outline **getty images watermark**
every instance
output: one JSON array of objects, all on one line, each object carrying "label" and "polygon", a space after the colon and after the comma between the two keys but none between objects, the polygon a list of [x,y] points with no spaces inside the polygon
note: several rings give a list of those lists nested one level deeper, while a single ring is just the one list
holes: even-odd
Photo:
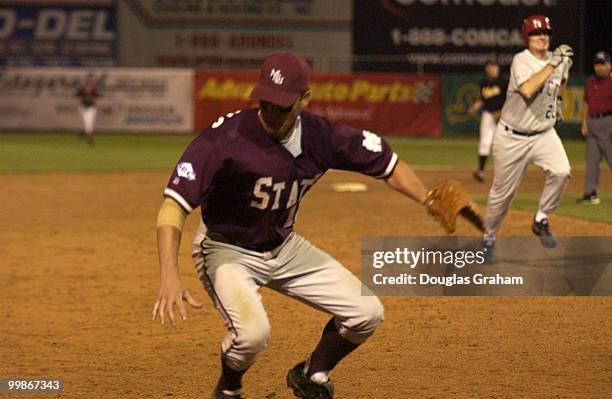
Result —
[{"label": "getty images watermark", "polygon": [[483,247],[480,237],[367,237],[362,239],[361,268],[362,291],[364,295],[536,295],[612,295],[612,237],[558,237],[556,248],[543,248],[537,237],[498,237],[493,250]]}]

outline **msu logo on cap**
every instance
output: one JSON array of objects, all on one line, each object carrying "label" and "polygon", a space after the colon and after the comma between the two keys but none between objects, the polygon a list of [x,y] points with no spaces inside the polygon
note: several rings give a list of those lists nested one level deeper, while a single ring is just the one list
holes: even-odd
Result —
[{"label": "msu logo on cap", "polygon": [[270,73],[270,77],[274,83],[278,85],[282,85],[283,81],[284,81],[284,77],[281,72],[281,71],[276,69],[272,69]]},{"label": "msu logo on cap", "polygon": [[309,83],[310,69],[305,59],[301,55],[288,51],[270,55],[264,61],[261,68],[259,78],[251,95],[251,99],[258,101],[266,101],[282,107],[289,107],[298,99],[300,95],[309,89]]}]

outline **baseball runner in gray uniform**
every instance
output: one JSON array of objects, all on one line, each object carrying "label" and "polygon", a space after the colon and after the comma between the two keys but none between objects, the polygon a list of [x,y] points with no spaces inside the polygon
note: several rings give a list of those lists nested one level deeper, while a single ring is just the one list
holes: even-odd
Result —
[{"label": "baseball runner in gray uniform", "polygon": [[572,62],[573,51],[568,45],[561,45],[552,53],[548,51],[552,32],[552,27],[549,19],[541,15],[533,15],[523,20],[522,31],[527,49],[515,55],[512,62],[507,95],[495,135],[493,144],[494,166],[494,178],[489,194],[486,212],[484,244],[492,249],[495,237],[510,206],[528,164],[532,162],[546,173],[546,181],[532,225],[532,232],[539,237],[543,247],[554,247],[556,243],[549,226],[548,216],[557,206],[570,178],[570,165],[561,141],[556,132],[554,127],[560,117],[561,110],[558,105],[558,98],[562,85],[566,82]]},{"label": "baseball runner in gray uniform", "polygon": [[259,108],[238,111],[220,118],[194,140],[183,153],[164,191],[165,199],[158,216],[157,233],[161,278],[159,294],[153,310],[153,319],[175,323],[174,305],[183,319],[187,318],[184,301],[194,307],[202,306],[185,289],[178,276],[178,250],[185,218],[194,208],[201,207],[203,221],[194,239],[194,257],[198,274],[208,294],[225,321],[227,333],[221,344],[221,375],[213,393],[214,398],[240,398],[242,394],[242,376],[255,361],[266,346],[270,332],[270,324],[259,293],[261,287],[266,286],[332,315],[315,350],[287,374],[287,384],[298,398],[329,399],[334,395],[329,375],[339,361],[367,340],[383,319],[383,308],[378,298],[372,295],[363,295],[360,281],[337,261],[292,230],[298,208],[306,193],[329,168],[351,170],[385,180],[392,188],[421,203],[426,203],[427,190],[409,167],[399,159],[383,139],[374,133],[331,122],[304,110],[310,101],[309,67],[303,58],[291,52],[272,54],[264,62],[252,98],[259,101]]}]

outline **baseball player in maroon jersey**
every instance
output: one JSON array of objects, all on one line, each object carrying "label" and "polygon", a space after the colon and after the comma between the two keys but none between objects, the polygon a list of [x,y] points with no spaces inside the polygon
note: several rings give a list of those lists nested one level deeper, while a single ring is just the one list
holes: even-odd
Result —
[{"label": "baseball player in maroon jersey", "polygon": [[383,318],[383,307],[375,295],[362,295],[360,281],[337,261],[293,231],[296,213],[305,194],[327,170],[332,168],[359,172],[386,181],[388,185],[422,204],[426,199],[426,189],[409,167],[399,159],[386,142],[374,133],[334,123],[304,110],[310,100],[308,65],[302,57],[290,52],[272,54],[264,61],[252,98],[259,101],[259,108],[243,110],[221,117],[191,143],[181,157],[164,191],[165,199],[158,215],[157,234],[161,279],[159,294],[153,310],[153,319],[175,323],[174,305],[182,319],[186,318],[185,302],[194,307],[202,306],[185,289],[178,275],[178,250],[185,217],[197,207],[201,207],[203,222],[196,236],[196,269],[207,293],[225,320],[227,334],[221,345],[221,375],[213,394],[213,398],[240,398],[242,390],[241,378],[265,348],[270,331],[270,324],[258,291],[263,285],[332,315],[323,329],[320,341],[312,353],[287,373],[287,384],[298,398],[333,398],[333,390],[329,375],[339,361],[358,347],[373,333]]}]

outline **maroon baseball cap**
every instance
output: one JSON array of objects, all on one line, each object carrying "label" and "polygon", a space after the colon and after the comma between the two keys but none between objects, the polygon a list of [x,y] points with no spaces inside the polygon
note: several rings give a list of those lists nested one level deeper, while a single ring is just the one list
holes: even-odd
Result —
[{"label": "maroon baseball cap", "polygon": [[310,69],[304,58],[297,54],[290,51],[270,55],[263,62],[258,80],[254,89],[251,95],[251,99],[256,100],[263,100],[284,107],[288,107],[292,105],[303,92],[309,89],[309,83]]}]

